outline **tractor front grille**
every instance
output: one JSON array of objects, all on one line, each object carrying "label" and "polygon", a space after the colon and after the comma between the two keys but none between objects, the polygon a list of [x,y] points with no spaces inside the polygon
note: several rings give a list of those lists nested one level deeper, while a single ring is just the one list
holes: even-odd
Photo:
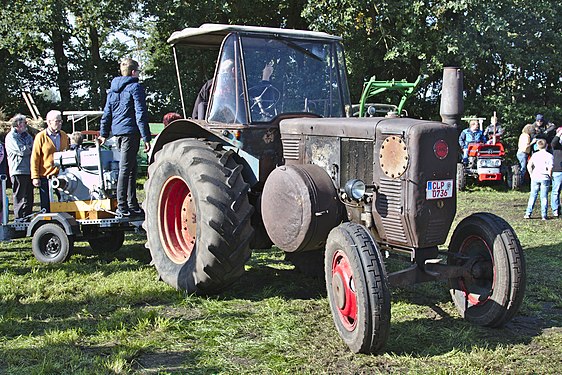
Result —
[{"label": "tractor front grille", "polygon": [[375,205],[377,213],[380,215],[387,241],[401,243],[407,243],[407,240],[403,220],[402,191],[403,191],[401,179],[395,179],[381,178],[379,188],[377,191]]},{"label": "tractor front grille", "polygon": [[299,160],[300,158],[300,146],[301,142],[300,139],[288,139],[284,138],[283,140],[282,138],[283,151],[283,155],[285,159],[294,160]]},{"label": "tractor front grille", "polygon": [[374,146],[372,141],[341,139],[341,175],[340,180],[341,184],[345,184],[345,182],[351,179],[360,179],[367,184],[373,184],[373,156]]}]

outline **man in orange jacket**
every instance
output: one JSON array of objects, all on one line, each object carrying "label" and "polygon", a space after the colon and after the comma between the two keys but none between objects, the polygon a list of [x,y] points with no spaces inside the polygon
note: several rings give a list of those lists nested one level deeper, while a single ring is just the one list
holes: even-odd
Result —
[{"label": "man in orange jacket", "polygon": [[50,212],[50,198],[48,177],[53,176],[58,174],[58,169],[54,165],[54,153],[58,151],[64,151],[69,149],[70,141],[68,136],[65,132],[61,130],[62,124],[62,116],[60,111],[55,110],[51,110],[46,117],[47,128],[36,135],[31,156],[31,177],[34,186],[40,188],[40,202],[41,208],[46,210],[46,212]]}]

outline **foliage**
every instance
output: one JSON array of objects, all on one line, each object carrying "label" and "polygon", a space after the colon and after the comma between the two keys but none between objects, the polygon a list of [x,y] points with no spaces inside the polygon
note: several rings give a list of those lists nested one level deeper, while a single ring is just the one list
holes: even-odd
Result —
[{"label": "foliage", "polygon": [[[357,102],[363,82],[373,76],[380,80],[395,79],[413,81],[420,74],[425,77],[418,94],[409,104],[408,112],[415,117],[438,119],[438,101],[443,65],[458,65],[465,70],[465,111],[489,118],[495,110],[501,116],[509,137],[516,138],[522,127],[539,111],[557,123],[562,113],[558,104],[562,98],[559,69],[562,62],[558,46],[562,44],[561,16],[562,4],[556,1],[502,0],[494,2],[478,0],[442,1],[413,0],[384,0],[375,2],[363,0],[294,0],[241,2],[168,0],[100,1],[84,0],[40,1],[6,0],[0,12],[0,55],[5,63],[0,68],[0,103],[10,113],[24,110],[19,94],[21,88],[30,89],[34,94],[55,86],[63,95],[62,109],[97,109],[103,106],[105,92],[112,77],[117,74],[117,60],[135,51],[145,66],[143,77],[148,91],[151,121],[160,120],[167,111],[181,111],[172,51],[165,41],[173,31],[186,27],[196,27],[205,22],[241,24],[321,30],[343,36],[347,51],[347,65],[352,96]],[[212,76],[217,52],[177,51],[181,64],[189,67],[181,76],[188,113],[201,85]],[[116,37],[117,33],[131,36],[139,45],[126,45]],[[40,103],[42,108],[53,103]]]},{"label": "foliage", "polygon": [[[32,92],[42,114],[55,107],[65,110],[76,109],[94,109],[103,107],[105,91],[109,84],[109,78],[115,75],[118,59],[131,52],[123,43],[111,39],[118,30],[130,31],[132,26],[128,23],[130,13],[135,9],[136,1],[123,2],[112,0],[97,1],[85,0],[41,0],[37,1],[15,0],[6,3],[0,11],[0,53],[8,63],[0,67],[0,86],[1,90],[0,103],[6,106],[12,112],[27,112],[20,95],[21,90],[27,90]],[[53,87],[57,89],[59,96],[59,103],[45,102],[39,94]]]}]

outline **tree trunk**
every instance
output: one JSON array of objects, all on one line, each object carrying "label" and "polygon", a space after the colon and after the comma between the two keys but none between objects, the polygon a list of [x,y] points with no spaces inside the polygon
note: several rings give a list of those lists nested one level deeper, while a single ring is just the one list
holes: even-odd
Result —
[{"label": "tree trunk", "polygon": [[292,0],[289,4],[288,10],[286,16],[286,28],[304,29],[308,29],[308,24],[305,19],[301,15],[301,14],[307,2],[306,0]]},{"label": "tree trunk", "polygon": [[100,53],[100,45],[99,34],[97,28],[93,26],[90,26],[89,31],[90,42],[91,66],[90,76],[91,104],[92,109],[96,108],[98,109],[103,108],[106,98],[106,93],[107,83],[105,82],[103,64]]},{"label": "tree trunk", "polygon": [[66,110],[70,109],[71,95],[71,89],[68,65],[68,59],[65,54],[64,49],[64,37],[61,31],[57,29],[52,31],[52,39],[55,61],[57,67],[58,73],[56,81],[59,88],[61,98],[61,102],[60,104],[61,110]]}]

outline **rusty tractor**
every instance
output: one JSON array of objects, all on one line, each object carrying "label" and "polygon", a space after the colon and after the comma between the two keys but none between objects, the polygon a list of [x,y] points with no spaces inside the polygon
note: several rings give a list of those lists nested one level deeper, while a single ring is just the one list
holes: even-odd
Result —
[{"label": "rusty tractor", "polygon": [[[515,232],[505,220],[490,213],[476,213],[462,220],[455,229],[446,252],[437,247],[445,243],[456,212],[456,176],[458,126],[462,110],[462,71],[457,68],[445,68],[441,106],[442,123],[408,118],[352,117],[341,38],[320,32],[228,25],[207,24],[174,32],[168,41],[173,47],[181,93],[181,75],[179,52],[182,47],[219,49],[214,79],[209,84],[208,100],[199,102],[193,117],[174,121],[158,135],[150,156],[145,200],[147,244],[161,279],[175,288],[202,295],[219,293],[240,278],[253,249],[268,248],[273,244],[284,251],[295,265],[306,271],[305,264],[324,270],[328,298],[338,334],[353,352],[373,353],[382,351],[390,331],[391,289],[425,281],[448,280],[453,300],[463,318],[484,326],[499,327],[514,316],[522,302],[526,282],[524,255]],[[390,273],[385,269],[385,254],[407,254],[408,268]],[[184,117],[188,113],[182,98]]]}]

